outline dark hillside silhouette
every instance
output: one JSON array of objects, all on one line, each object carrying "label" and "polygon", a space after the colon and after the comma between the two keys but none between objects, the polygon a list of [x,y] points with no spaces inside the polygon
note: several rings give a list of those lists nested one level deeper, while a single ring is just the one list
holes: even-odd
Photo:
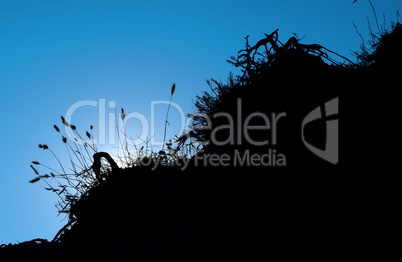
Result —
[{"label": "dark hillside silhouette", "polygon": [[[287,116],[277,122],[277,145],[255,146],[240,135],[242,143],[224,145],[208,144],[191,160],[188,168],[182,171],[180,166],[160,167],[152,171],[148,165],[122,169],[105,153],[97,153],[93,167],[99,181],[73,203],[69,214],[70,224],[62,230],[53,241],[35,240],[14,245],[1,245],[0,261],[163,261],[167,260],[182,261],[238,260],[251,261],[277,257],[318,258],[322,259],[343,258],[359,251],[356,243],[368,236],[365,212],[379,201],[375,193],[371,192],[372,172],[380,172],[389,159],[382,151],[385,143],[392,143],[392,123],[386,121],[394,116],[392,101],[399,83],[401,67],[402,26],[398,23],[382,34],[369,52],[360,53],[359,64],[335,62],[343,58],[322,46],[301,44],[296,37],[284,44],[279,41],[278,30],[260,41],[258,45],[250,46],[246,37],[246,48],[229,62],[243,69],[243,76],[230,76],[226,84],[213,80],[209,81],[211,91],[198,96],[195,105],[197,112],[212,116],[219,112],[238,116],[237,102],[241,99],[241,117],[234,117],[234,125],[244,123],[248,114],[262,112],[269,116],[285,112]],[[311,111],[336,97],[339,98],[340,148],[339,163],[334,165],[318,157],[308,150],[302,140],[301,122]],[[286,155],[286,166],[205,166],[196,164],[197,158],[211,154],[234,156],[238,152],[257,154],[266,153],[270,149]],[[194,116],[193,129],[175,141],[179,147],[188,143],[188,137],[200,143],[210,140],[213,133],[201,127],[206,125],[205,118]],[[325,146],[325,121],[305,126],[306,141],[321,148]],[[272,140],[272,132],[250,129],[250,136],[254,141]],[[106,158],[112,167],[112,171],[101,173],[101,158]],[[230,139],[230,132],[223,129],[215,135],[221,142]],[[227,125],[227,118],[213,118],[212,127]],[[251,124],[262,125],[262,118],[254,118]]]}]

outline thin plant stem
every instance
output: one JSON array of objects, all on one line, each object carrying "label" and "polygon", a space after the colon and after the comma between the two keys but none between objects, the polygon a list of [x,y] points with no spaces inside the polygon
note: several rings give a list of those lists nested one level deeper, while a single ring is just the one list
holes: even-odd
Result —
[{"label": "thin plant stem", "polygon": [[163,151],[165,143],[166,135],[168,120],[168,116],[171,104],[173,94],[171,94],[169,103],[166,116],[165,124],[164,133],[164,137],[163,141],[162,150]]}]

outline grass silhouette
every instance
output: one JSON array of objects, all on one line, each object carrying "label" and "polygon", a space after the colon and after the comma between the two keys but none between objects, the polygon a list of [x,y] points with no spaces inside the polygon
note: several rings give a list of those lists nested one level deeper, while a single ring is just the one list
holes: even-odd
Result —
[{"label": "grass silhouette", "polygon": [[[49,151],[57,161],[61,170],[56,170],[56,169],[40,163],[37,161],[33,161],[31,167],[37,176],[29,182],[31,183],[35,183],[41,180],[47,184],[46,190],[51,191],[57,194],[60,200],[56,206],[60,213],[69,214],[71,205],[87,192],[89,188],[95,186],[98,182],[92,169],[93,159],[93,155],[98,152],[96,145],[92,142],[91,144],[77,132],[76,126],[68,124],[62,116],[61,116],[62,124],[69,128],[68,130],[76,135],[76,142],[70,143],[57,125],[54,126],[55,131],[60,134],[62,141],[66,147],[66,151],[69,157],[70,161],[69,169],[62,164],[56,154],[45,144],[38,144],[40,149]],[[48,173],[41,175],[37,169],[32,165],[40,166],[44,168]],[[90,132],[86,131],[86,135],[89,140],[93,137]],[[91,125],[90,129],[92,132],[93,128]],[[70,172],[66,172],[66,170],[70,170]]]},{"label": "grass silhouette", "polygon": [[[401,23],[394,23],[390,31],[384,30],[373,41],[370,48],[362,47],[361,53],[357,53],[358,63],[338,62],[332,56],[343,58],[319,45],[304,45],[295,37],[283,44],[279,40],[277,30],[251,47],[246,36],[246,47],[228,62],[242,69],[242,76],[230,75],[226,84],[213,79],[208,81],[211,90],[196,97],[192,128],[184,134],[165,144],[170,153],[162,154],[134,144],[135,154],[129,150],[130,138],[124,133],[122,148],[125,153],[115,160],[79,135],[75,127],[62,118],[62,123],[74,133],[81,144],[70,143],[55,124],[55,129],[60,135],[70,157],[72,174],[59,161],[61,172],[35,161],[31,165],[36,175],[30,182],[45,181],[48,185],[47,190],[55,192],[60,197],[59,212],[69,214],[69,223],[60,230],[53,241],[35,240],[17,245],[3,245],[0,251],[0,258],[21,261],[89,261],[99,259],[115,261],[157,260],[174,259],[178,261],[205,261],[211,259],[259,259],[292,253],[297,257],[340,258],[356,250],[355,241],[366,236],[359,212],[379,201],[366,192],[369,170],[382,167],[389,156],[375,155],[365,148],[375,135],[390,143],[389,126],[375,130],[369,125],[373,119],[379,119],[391,103],[393,86],[400,70],[401,50],[402,40]],[[308,152],[301,140],[300,122],[311,110],[337,96],[341,102],[341,129],[340,146],[343,150],[340,163],[334,166]],[[209,144],[214,128],[228,124],[224,118],[213,118],[216,113],[223,112],[235,116],[238,112],[236,106],[241,97],[243,116],[236,118],[237,124],[244,123],[247,113],[262,112],[266,114],[287,112],[286,120],[278,128],[278,145],[254,146],[250,143],[219,145]],[[261,154],[271,148],[286,155],[288,167],[240,166],[197,166],[197,158],[211,154],[234,156],[237,151]],[[251,136],[256,142],[269,138],[271,133],[252,131]],[[206,128],[205,114],[213,119],[210,130]],[[51,173],[42,176],[36,168],[41,166]],[[165,163],[155,170],[145,163]],[[222,132],[215,135],[225,140],[229,134]],[[48,146],[41,144],[40,149],[49,151],[57,158]],[[318,137],[320,132],[312,130],[311,137]],[[188,168],[181,170],[182,164],[188,161]],[[383,96],[378,95],[379,82],[381,86]],[[86,131],[86,137],[92,138],[90,131]],[[262,125],[258,119],[252,124]],[[116,163],[125,164],[119,168]]]},{"label": "grass silhouette", "polygon": [[[120,154],[114,156],[115,160],[106,152],[99,152],[97,147],[93,140],[93,125],[82,135],[77,131],[77,127],[67,122],[63,116],[61,116],[61,122],[67,128],[67,132],[75,134],[74,141],[69,141],[66,134],[62,133],[61,129],[56,125],[53,126],[56,132],[60,134],[62,142],[66,147],[66,151],[71,162],[67,165],[63,165],[55,153],[45,144],[38,144],[40,149],[49,151],[56,160],[59,165],[60,171],[36,161],[32,161],[31,167],[37,176],[29,181],[31,183],[36,183],[43,180],[47,185],[46,190],[56,193],[60,200],[56,205],[60,214],[70,214],[70,222],[76,220],[71,215],[71,207],[83,196],[87,194],[90,189],[97,186],[102,182],[108,179],[109,175],[119,168],[116,161],[123,166],[120,168],[129,168],[137,166],[162,164],[166,166],[182,161],[186,158],[194,154],[194,149],[190,148],[190,145],[173,148],[171,139],[166,143],[166,133],[170,103],[169,104],[166,117],[163,146],[167,146],[167,154],[163,150],[156,152],[148,148],[148,141],[145,142],[145,147],[138,148],[127,134],[125,130],[121,130],[122,137],[119,136]],[[38,170],[38,166],[44,168],[48,173],[41,175]],[[176,86],[173,84],[170,91],[171,95],[170,102],[175,91]],[[123,121],[125,120],[125,113],[122,107],[120,116]],[[102,161],[104,158],[106,162]]]}]

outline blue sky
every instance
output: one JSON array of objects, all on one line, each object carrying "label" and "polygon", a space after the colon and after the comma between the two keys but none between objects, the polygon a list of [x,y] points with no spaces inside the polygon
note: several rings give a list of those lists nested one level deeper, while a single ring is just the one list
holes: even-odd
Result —
[{"label": "blue sky", "polygon": [[[358,50],[361,42],[352,24],[353,20],[366,40],[369,34],[366,16],[370,18],[373,31],[375,27],[373,13],[368,1],[360,0],[353,5],[351,0],[298,1],[294,0],[272,1],[235,1],[103,1],[23,1],[0,1],[0,99],[1,124],[0,135],[0,243],[15,243],[37,238],[51,239],[66,222],[54,206],[57,200],[55,195],[42,189],[46,185],[41,182],[32,185],[27,182],[35,176],[29,165],[34,160],[57,167],[49,152],[40,150],[38,144],[48,144],[58,155],[62,161],[68,161],[64,145],[52,126],[60,123],[60,116],[65,114],[71,106],[80,101],[87,100],[98,102],[105,98],[107,116],[123,107],[127,113],[134,112],[142,114],[150,122],[152,101],[168,100],[170,96],[170,87],[173,82],[178,86],[172,100],[186,113],[193,113],[192,98],[209,88],[204,80],[211,78],[226,80],[230,71],[239,72],[225,61],[244,47],[244,36],[249,35],[252,44],[278,28],[281,41],[285,42],[294,32],[303,38],[303,44],[318,43],[353,60],[350,50]],[[94,125],[95,133],[99,130],[98,107],[85,106],[76,111],[72,121],[81,133],[86,131],[90,125]],[[396,21],[397,11],[402,11],[402,0],[373,1],[381,25],[384,13],[387,27],[390,21]],[[163,129],[166,106],[156,105],[155,110],[155,134],[148,134],[160,142],[163,137]],[[171,138],[180,131],[180,112],[173,108],[169,117],[170,124],[167,137]],[[131,136],[138,136],[142,129],[139,121],[134,119],[126,125]],[[98,147],[103,150],[112,150],[113,145]],[[112,100],[115,104],[115,109],[107,106]]]}]

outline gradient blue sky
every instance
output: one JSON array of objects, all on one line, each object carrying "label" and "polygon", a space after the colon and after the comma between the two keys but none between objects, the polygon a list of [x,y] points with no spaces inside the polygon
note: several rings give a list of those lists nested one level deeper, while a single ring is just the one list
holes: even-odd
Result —
[{"label": "gradient blue sky", "polygon": [[[35,176],[29,166],[33,159],[56,167],[50,153],[37,148],[38,143],[45,143],[54,149],[63,161],[67,161],[64,146],[52,126],[60,123],[60,115],[64,115],[70,106],[79,101],[105,99],[106,103],[114,101],[118,111],[122,106],[126,112],[140,112],[150,121],[151,100],[169,100],[171,83],[176,82],[177,88],[173,100],[187,113],[193,112],[192,99],[203,91],[209,89],[204,80],[211,78],[226,80],[230,71],[237,72],[226,60],[244,46],[244,36],[249,35],[252,44],[278,28],[281,41],[285,42],[293,32],[304,38],[303,43],[318,43],[353,60],[350,50],[358,50],[361,42],[352,24],[353,20],[362,35],[368,40],[367,15],[375,29],[374,17],[368,1],[360,0],[353,5],[351,0],[298,1],[294,0],[271,1],[267,0],[229,1],[107,1],[103,0],[89,1],[2,1],[0,3],[0,104],[1,119],[0,140],[0,243],[15,243],[37,238],[52,239],[57,232],[67,221],[57,216],[57,210],[54,206],[57,200],[55,195],[42,189],[45,185],[41,182],[32,185],[27,182]],[[381,25],[385,13],[386,25],[391,21],[396,21],[397,10],[402,11],[402,0],[373,0]],[[77,111],[72,121],[82,133],[91,125],[99,126],[97,108],[88,107]],[[162,140],[166,107],[160,105],[156,110],[156,139]],[[168,137],[173,137],[180,129],[178,110],[171,109]],[[131,125],[132,136],[138,135],[139,126],[134,119]],[[113,113],[114,109],[106,107],[106,114]],[[106,150],[112,147],[99,147]]]}]

